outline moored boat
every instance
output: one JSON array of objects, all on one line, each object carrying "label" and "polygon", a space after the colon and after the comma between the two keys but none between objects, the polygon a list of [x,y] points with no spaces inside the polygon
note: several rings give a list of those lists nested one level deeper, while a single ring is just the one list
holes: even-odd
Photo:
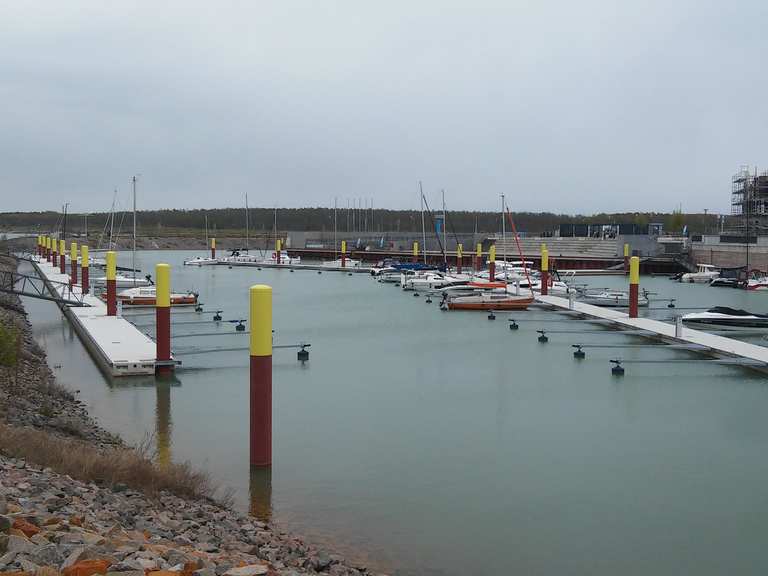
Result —
[{"label": "moored boat", "polygon": [[709,264],[698,264],[698,268],[696,272],[686,273],[681,276],[680,282],[687,283],[710,283],[712,279],[717,278],[720,274],[719,270],[716,266]]},{"label": "moored boat", "polygon": [[[583,292],[578,301],[588,304],[605,307],[629,307],[629,295],[627,292],[615,290],[605,290],[598,292]],[[647,297],[642,295],[638,295],[638,306],[645,307],[649,305],[649,301]]]},{"label": "moored boat", "polygon": [[[143,278],[128,276],[117,274],[115,279],[116,287],[121,288],[144,287],[152,285],[151,277],[148,276]],[[105,285],[107,280],[106,277],[98,277],[91,280],[97,286]]]},{"label": "moored boat", "polygon": [[723,328],[764,328],[768,329],[768,315],[753,313],[744,310],[721,306],[716,306],[704,312],[698,312],[686,314],[681,319],[687,324],[702,326],[711,326]]},{"label": "moored boat", "polygon": [[[116,296],[117,302],[131,306],[156,306],[156,289],[153,285],[152,287],[142,287],[132,288],[118,292]],[[171,293],[170,298],[171,306],[176,306],[193,305],[197,304],[198,297],[197,293],[190,292],[184,293]],[[106,301],[106,293],[99,296]]]},{"label": "moored boat", "polygon": [[471,295],[450,297],[446,298],[443,306],[450,310],[492,310],[496,311],[501,310],[524,310],[535,301],[531,295],[525,296],[518,296],[505,293],[497,293],[492,291]]},{"label": "moored boat", "polygon": [[215,258],[197,256],[189,260],[184,261],[183,264],[189,266],[202,266],[215,265],[219,264],[219,259]]}]

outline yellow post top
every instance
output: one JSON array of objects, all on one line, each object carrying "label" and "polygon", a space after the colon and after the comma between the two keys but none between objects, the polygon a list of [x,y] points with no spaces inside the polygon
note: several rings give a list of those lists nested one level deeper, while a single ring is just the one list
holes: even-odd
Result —
[{"label": "yellow post top", "polygon": [[458,257],[462,257],[463,253],[463,246],[460,242],[457,246],[457,255]]},{"label": "yellow post top", "polygon": [[629,280],[630,284],[639,284],[639,266],[640,262],[639,257],[633,256],[630,260],[630,276]]},{"label": "yellow post top", "polygon": [[249,290],[250,310],[250,356],[272,356],[272,287],[265,285],[252,285]]},{"label": "yellow post top", "polygon": [[66,253],[66,247],[65,240],[61,239],[59,241],[59,253],[63,255],[67,254]]},{"label": "yellow post top", "polygon": [[494,244],[490,246],[489,253],[489,262],[495,262],[496,258],[496,248],[495,244]]},{"label": "yellow post top", "polygon": [[541,249],[541,272],[548,271],[548,250],[546,244],[542,244]]},{"label": "yellow post top", "polygon": [[46,248],[50,250],[51,248],[51,237],[46,237]]},{"label": "yellow post top", "polygon": [[106,254],[106,280],[116,280],[116,251],[108,251]]},{"label": "yellow post top", "polygon": [[84,268],[88,268],[89,266],[89,247],[86,245],[82,245],[81,248],[81,267]]},{"label": "yellow post top", "polygon": [[413,244],[413,256],[418,256],[419,252],[419,245],[418,241],[414,241]]},{"label": "yellow post top", "polygon": [[342,240],[341,243],[341,251],[342,253],[346,253],[346,240]]},{"label": "yellow post top", "polygon": [[76,263],[78,258],[78,246],[76,242],[71,242],[70,251],[70,256],[72,261]]},{"label": "yellow post top", "polygon": [[53,253],[58,253],[58,242],[55,240],[57,239],[51,239],[51,248]]},{"label": "yellow post top", "polygon": [[280,239],[277,239],[276,242],[276,251],[280,251],[281,250],[281,246],[282,244]]},{"label": "yellow post top", "polygon": [[210,241],[211,243],[211,248],[216,248],[216,238],[214,237],[212,237]]},{"label": "yellow post top", "polygon": [[165,263],[158,263],[155,268],[156,288],[156,307],[165,308],[170,306],[170,265]]},{"label": "yellow post top", "polygon": [[476,255],[479,259],[482,255],[482,245],[481,243],[477,243],[476,246]]},{"label": "yellow post top", "polygon": [[37,237],[37,246],[40,246],[41,244],[41,237],[39,234]]},{"label": "yellow post top", "polygon": [[624,246],[624,257],[628,257],[630,254],[630,245],[627,243],[625,243]]}]

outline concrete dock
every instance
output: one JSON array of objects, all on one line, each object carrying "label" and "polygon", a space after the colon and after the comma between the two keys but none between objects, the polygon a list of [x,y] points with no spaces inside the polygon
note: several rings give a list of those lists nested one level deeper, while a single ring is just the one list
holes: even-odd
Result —
[{"label": "concrete dock", "polygon": [[[91,293],[82,297],[86,307],[72,307],[60,302],[59,306],[98,365],[105,373],[113,377],[155,374],[156,343],[127,320],[119,316],[107,316],[107,305],[99,298]],[[56,283],[69,283],[70,278],[68,274],[61,274],[58,267],[54,267],[44,259],[37,259],[32,262],[40,276],[51,291],[62,296]],[[81,294],[79,285],[75,285],[72,289],[74,293]]]},{"label": "concrete dock", "polygon": [[230,262],[222,261],[216,265],[235,267],[251,267],[292,270],[325,271],[330,272],[341,272],[370,274],[372,267],[362,266],[348,266],[346,267],[325,265],[321,263],[305,264],[306,263],[292,264],[281,264],[269,262]]},{"label": "concrete dock", "polygon": [[665,342],[690,346],[691,350],[719,358],[743,360],[745,366],[761,370],[768,370],[768,348],[729,338],[685,327],[678,332],[675,325],[647,318],[630,318],[628,314],[617,310],[600,307],[575,301],[571,304],[567,298],[537,295],[535,300],[558,310],[567,311],[598,320],[608,321],[617,328],[633,330],[639,335],[660,339]]}]

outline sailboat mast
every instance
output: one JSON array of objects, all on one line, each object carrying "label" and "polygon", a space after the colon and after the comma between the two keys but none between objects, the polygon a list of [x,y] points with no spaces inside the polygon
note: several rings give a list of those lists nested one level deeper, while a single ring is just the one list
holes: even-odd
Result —
[{"label": "sailboat mast", "polygon": [[245,249],[247,253],[249,249],[249,216],[248,199],[248,195],[246,191],[245,196],[245,218],[246,226],[245,245]]},{"label": "sailboat mast", "polygon": [[111,208],[110,221],[109,245],[108,249],[112,251],[114,247],[113,240],[113,234],[115,211],[115,203],[117,195],[117,187],[114,191],[112,206]]},{"label": "sailboat mast", "polygon": [[137,179],[135,175],[132,177],[133,199],[133,229],[132,252],[132,258],[133,278],[134,288],[136,285],[136,181]]},{"label": "sailboat mast", "polygon": [[423,182],[419,181],[419,182],[421,209],[422,233],[423,247],[422,247],[424,263],[425,264],[427,263],[426,244],[426,234],[424,214],[424,197],[423,192],[422,183]]},{"label": "sailboat mast", "polygon": [[443,238],[443,247],[444,265],[447,272],[447,239],[446,232],[447,226],[445,201],[445,197],[444,188],[441,191],[442,198],[443,218],[442,226]]},{"label": "sailboat mast", "polygon": [[[503,192],[501,195],[501,209],[502,231],[502,242],[503,256],[503,260],[506,265],[506,238],[505,215],[505,196]],[[505,275],[506,273],[506,267],[505,269]]]},{"label": "sailboat mast", "polygon": [[338,247],[337,238],[337,199],[335,196],[334,201],[334,259],[338,259],[337,252],[337,245]]},{"label": "sailboat mast", "polygon": [[207,214],[205,214],[205,244],[207,249],[209,243],[208,232],[208,223]]}]

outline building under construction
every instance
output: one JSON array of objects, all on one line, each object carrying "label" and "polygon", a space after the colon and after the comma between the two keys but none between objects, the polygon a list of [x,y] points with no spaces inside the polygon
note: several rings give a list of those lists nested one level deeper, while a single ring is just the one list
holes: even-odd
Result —
[{"label": "building under construction", "polygon": [[768,171],[759,172],[755,169],[752,173],[747,167],[742,167],[740,171],[732,177],[731,216],[729,220],[729,228],[751,235],[757,235],[768,230]]}]

